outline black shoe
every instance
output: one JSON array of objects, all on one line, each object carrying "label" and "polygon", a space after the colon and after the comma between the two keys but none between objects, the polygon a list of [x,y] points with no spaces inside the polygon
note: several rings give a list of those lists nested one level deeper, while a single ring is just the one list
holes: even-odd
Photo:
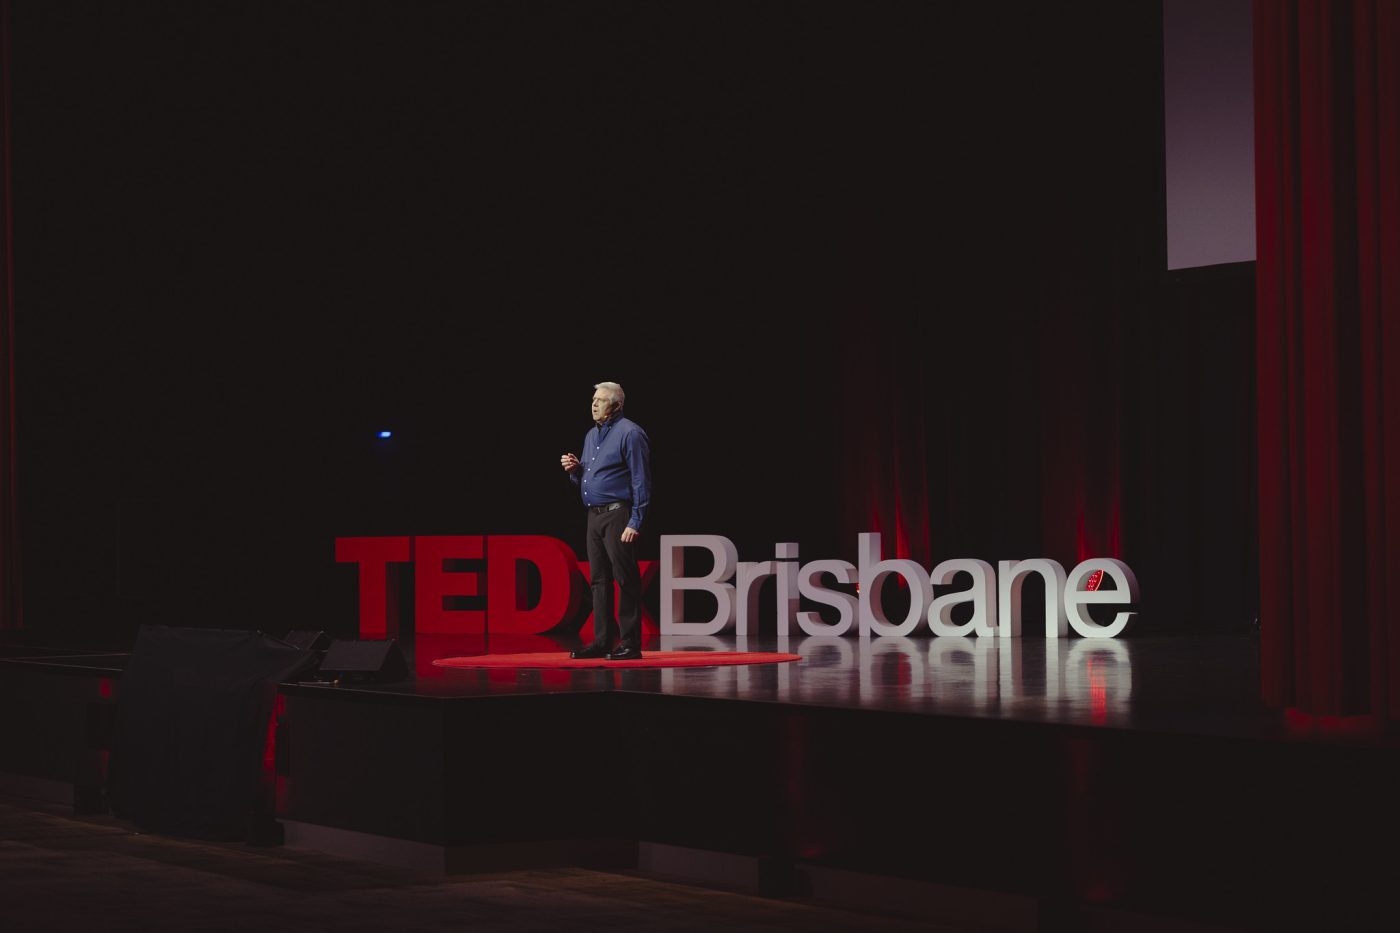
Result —
[{"label": "black shoe", "polygon": [[614,650],[606,655],[607,660],[633,660],[642,658],[642,653],[639,647],[625,642],[620,642],[614,649]]},{"label": "black shoe", "polygon": [[596,642],[574,650],[570,652],[570,659],[591,659],[611,657],[605,644]]}]

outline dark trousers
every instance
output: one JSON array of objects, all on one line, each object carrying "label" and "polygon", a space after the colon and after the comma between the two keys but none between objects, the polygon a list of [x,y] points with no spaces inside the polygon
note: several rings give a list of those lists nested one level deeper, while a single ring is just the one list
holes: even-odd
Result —
[{"label": "dark trousers", "polygon": [[[630,507],[624,504],[615,510],[600,512],[588,508],[586,542],[589,564],[594,620],[594,642],[610,645],[619,640],[638,647],[641,645],[641,630],[640,575],[635,550],[635,543],[622,543],[620,537],[630,518]],[[613,584],[615,580],[620,592],[616,617],[613,610]]]}]

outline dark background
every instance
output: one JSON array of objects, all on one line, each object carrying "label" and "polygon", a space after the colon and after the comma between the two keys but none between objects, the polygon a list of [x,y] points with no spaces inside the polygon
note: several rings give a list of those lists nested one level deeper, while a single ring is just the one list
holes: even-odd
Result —
[{"label": "dark background", "polygon": [[582,514],[556,458],[580,445],[594,382],[617,380],[653,441],[656,491],[641,556],[655,557],[659,533],[724,533],[748,560],[769,558],[774,541],[799,540],[803,558],[854,557],[857,532],[874,530],[915,559],[1121,556],[1139,573],[1145,631],[1241,630],[1256,616],[1252,394],[1252,264],[1165,274],[1160,5],[795,3],[99,2],[16,0],[13,7],[13,155],[20,480],[26,626],[41,632],[122,638],[142,622],[354,631],[354,569],[333,564],[335,535],[540,533],[581,544]]}]

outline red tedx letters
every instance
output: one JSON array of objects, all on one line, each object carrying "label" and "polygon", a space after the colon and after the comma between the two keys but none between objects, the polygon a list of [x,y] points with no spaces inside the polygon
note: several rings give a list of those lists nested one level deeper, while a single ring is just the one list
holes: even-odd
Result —
[{"label": "red tedx letters", "polygon": [[[423,634],[538,634],[576,615],[587,586],[587,564],[579,562],[570,546],[556,538],[538,535],[338,537],[335,542],[335,561],[359,565],[359,637],[369,639],[397,636],[398,576],[390,565],[411,563],[414,568],[414,630]],[[540,594],[534,605],[526,605],[526,563],[533,566],[540,577]],[[484,581],[485,608],[448,608],[448,598],[482,596]],[[657,568],[653,561],[640,561],[643,588],[653,581]],[[643,622],[647,631],[656,631],[656,622],[644,607]],[[485,566],[463,567],[463,562]]]}]

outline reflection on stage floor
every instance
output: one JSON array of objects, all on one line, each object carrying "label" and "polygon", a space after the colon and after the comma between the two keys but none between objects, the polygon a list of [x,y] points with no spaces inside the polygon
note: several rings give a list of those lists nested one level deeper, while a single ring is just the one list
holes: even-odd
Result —
[{"label": "reflection on stage floor", "polygon": [[790,651],[802,657],[796,664],[627,670],[547,670],[528,668],[499,671],[447,669],[431,665],[437,658],[487,653],[564,652],[571,646],[567,639],[424,635],[403,644],[417,675],[411,683],[371,688],[439,697],[531,693],[621,691],[902,712],[1221,735],[1285,736],[1282,714],[1260,705],[1257,639],[1230,636],[1081,639],[938,637],[823,637],[763,638],[651,636],[643,647],[650,650],[739,651]]},{"label": "reflection on stage floor", "polygon": [[[643,651],[785,651],[801,656],[795,663],[653,669],[456,669],[433,666],[435,659],[478,654],[553,653],[560,656],[579,644],[577,638],[540,636],[424,635],[399,637],[412,674],[403,682],[345,685],[333,689],[419,697],[425,700],[530,694],[620,692],[734,700],[1140,731],[1398,746],[1395,736],[1268,708],[1260,702],[1258,639],[1247,635],[1191,635],[1086,639],[938,637],[821,637],[647,636]],[[22,647],[0,665],[120,672],[125,654],[67,654]]]}]

